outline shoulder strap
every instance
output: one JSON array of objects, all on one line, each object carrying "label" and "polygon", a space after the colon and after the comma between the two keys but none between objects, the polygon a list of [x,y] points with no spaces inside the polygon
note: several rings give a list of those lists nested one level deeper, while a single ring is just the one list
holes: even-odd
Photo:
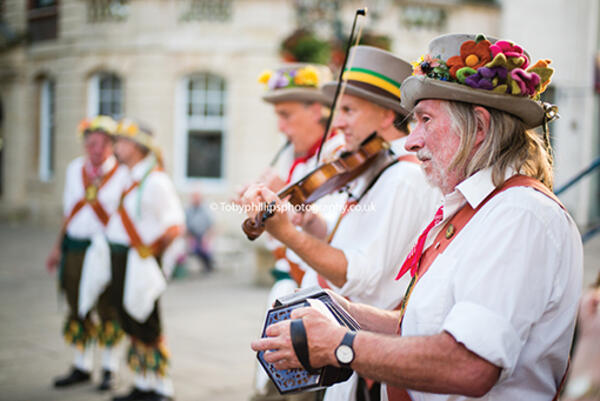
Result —
[{"label": "shoulder strap", "polygon": [[546,186],[539,181],[531,177],[523,175],[515,175],[509,179],[501,186],[497,188],[492,192],[480,203],[476,209],[473,209],[468,203],[461,209],[446,224],[436,237],[432,245],[424,252],[420,262],[419,271],[419,275],[422,276],[433,262],[438,255],[443,252],[457,235],[467,224],[476,213],[489,201],[497,195],[513,187],[530,187],[543,194],[557,203],[561,208],[566,209],[560,201]]},{"label": "shoulder strap", "polygon": [[82,181],[84,188],[84,197],[77,202],[71,210],[70,214],[64,219],[61,230],[65,232],[68,225],[73,218],[86,204],[90,205],[103,225],[106,226],[109,220],[109,216],[97,198],[98,191],[111,179],[117,170],[119,165],[116,162],[112,169],[106,174],[102,178],[97,187],[92,183],[85,169],[85,164],[82,168]]},{"label": "shoulder strap", "polygon": [[124,228],[130,240],[130,245],[138,251],[139,255],[143,258],[151,256],[156,256],[162,253],[178,236],[183,235],[185,230],[183,226],[179,225],[174,225],[167,228],[164,233],[151,244],[144,244],[132,220],[128,214],[124,206],[124,199],[128,194],[140,185],[140,181],[136,181],[131,184],[129,188],[123,192],[118,210]]}]

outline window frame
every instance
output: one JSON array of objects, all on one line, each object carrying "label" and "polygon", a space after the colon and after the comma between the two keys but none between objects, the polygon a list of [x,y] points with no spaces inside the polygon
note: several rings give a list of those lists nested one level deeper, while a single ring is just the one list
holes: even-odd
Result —
[{"label": "window frame", "polygon": [[38,117],[39,115],[38,134],[38,177],[41,182],[51,182],[55,174],[56,146],[55,147],[56,133],[56,81],[50,78],[46,77],[39,81]]},{"label": "window frame", "polygon": [[[225,76],[208,71],[203,70],[188,74],[179,80],[176,86],[175,107],[175,131],[174,158],[176,162],[174,167],[176,183],[180,189],[187,190],[196,185],[201,185],[204,191],[208,193],[220,192],[226,189],[228,172],[227,167],[227,154],[230,124],[229,112],[228,80]],[[189,144],[189,130],[213,129],[221,131],[221,154],[220,177],[191,177],[187,175],[187,171]],[[188,88],[191,81],[200,75],[215,76],[223,80],[224,88],[222,97],[223,113],[218,124],[215,120],[207,126],[202,124],[202,117],[193,117],[188,115],[188,108],[190,103]],[[190,126],[190,119],[196,120]]]},{"label": "window frame", "polygon": [[112,76],[118,78],[121,86],[120,93],[120,114],[117,116],[111,114],[110,116],[117,120],[121,119],[125,114],[125,83],[120,74],[112,71],[100,71],[93,74],[90,78],[88,84],[87,107],[87,116],[91,118],[100,114],[101,102],[101,90],[100,86],[102,78]]}]

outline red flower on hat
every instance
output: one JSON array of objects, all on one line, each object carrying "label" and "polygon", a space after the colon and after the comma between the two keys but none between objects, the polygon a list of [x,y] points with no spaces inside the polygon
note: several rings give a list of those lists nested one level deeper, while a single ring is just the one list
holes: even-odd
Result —
[{"label": "red flower on hat", "polygon": [[492,57],[495,57],[497,54],[502,53],[508,58],[523,58],[524,61],[519,67],[523,69],[526,69],[529,63],[529,60],[520,46],[515,44],[512,42],[504,40],[501,40],[490,46],[490,50],[492,53]]},{"label": "red flower on hat", "polygon": [[472,40],[464,41],[460,48],[460,56],[454,56],[449,58],[446,62],[447,65],[450,69],[450,75],[455,79],[457,79],[456,72],[463,67],[468,67],[476,69],[483,66],[491,60],[490,48],[491,44],[488,40],[481,40],[478,42]]}]

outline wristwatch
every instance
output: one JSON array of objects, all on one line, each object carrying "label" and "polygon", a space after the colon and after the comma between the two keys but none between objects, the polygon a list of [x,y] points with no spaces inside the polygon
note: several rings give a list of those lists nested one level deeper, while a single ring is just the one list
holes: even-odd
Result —
[{"label": "wristwatch", "polygon": [[339,364],[343,367],[348,367],[353,361],[355,357],[355,353],[353,347],[352,347],[356,332],[352,331],[348,331],[344,336],[341,342],[335,350],[335,356]]}]

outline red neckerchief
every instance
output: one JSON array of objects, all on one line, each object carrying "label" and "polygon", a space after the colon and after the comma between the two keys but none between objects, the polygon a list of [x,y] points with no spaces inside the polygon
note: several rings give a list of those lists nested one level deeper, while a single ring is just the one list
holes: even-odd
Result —
[{"label": "red neckerchief", "polygon": [[293,173],[295,169],[299,164],[304,163],[309,159],[316,154],[321,144],[321,140],[318,140],[307,152],[304,156],[299,157],[295,159],[289,171],[288,176],[285,184],[289,184],[291,181]]}]

